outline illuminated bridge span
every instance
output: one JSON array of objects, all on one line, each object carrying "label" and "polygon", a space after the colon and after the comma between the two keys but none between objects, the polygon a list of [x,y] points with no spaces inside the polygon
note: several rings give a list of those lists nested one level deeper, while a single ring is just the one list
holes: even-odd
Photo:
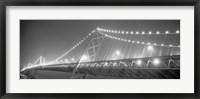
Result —
[{"label": "illuminated bridge span", "polygon": [[[169,33],[169,31],[162,33],[158,31],[154,33],[150,31],[149,33],[141,32],[111,30],[98,28],[97,29],[92,31],[92,33],[90,33],[73,47],[65,53],[56,59],[50,62],[45,62],[45,58],[41,57],[34,63],[24,67],[21,71],[21,78],[34,78],[34,76],[37,72],[39,70],[59,71],[64,72],[68,72],[72,73],[71,79],[72,78],[81,78],[79,79],[87,78],[88,75],[93,75],[112,76],[121,78],[148,79],[179,79],[180,77],[180,56],[179,54],[175,55],[170,54],[170,55],[151,56],[138,58],[133,58],[122,55],[121,51],[117,51],[112,55],[112,59],[104,59],[98,60],[97,57],[98,52],[101,46],[104,39],[105,38],[107,38],[128,43],[143,45],[147,46],[148,50],[153,50],[154,47],[169,48],[173,48],[180,49],[180,45],[165,44],[161,43],[161,44],[157,43],[147,42],[129,39],[117,37],[112,34],[135,35],[149,35],[178,35],[180,31],[177,31],[173,33]],[[68,54],[76,48],[88,38],[91,36],[91,39],[81,55],[78,60],[79,61],[75,61],[73,58],[71,62],[70,63],[67,59],[63,61],[63,57],[67,56]]]}]

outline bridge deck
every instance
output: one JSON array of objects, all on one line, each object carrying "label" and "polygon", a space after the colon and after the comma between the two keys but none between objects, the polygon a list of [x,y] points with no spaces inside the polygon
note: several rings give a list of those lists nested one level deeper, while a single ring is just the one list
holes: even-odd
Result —
[{"label": "bridge deck", "polygon": [[[67,63],[48,65],[43,65],[28,69],[24,71],[23,70],[23,74],[28,75],[29,72],[33,70],[45,70],[54,71],[69,72],[73,72],[73,71],[78,65],[78,69],[79,73],[84,74],[96,75],[113,76],[127,78],[147,79],[179,79],[180,77],[180,56],[170,56],[168,57],[160,57],[146,58],[142,58],[142,64],[138,65],[137,62],[139,59],[126,59],[120,60],[100,61],[93,62],[73,63]],[[160,62],[158,65],[157,65],[152,62],[154,58],[159,58]],[[171,63],[170,61],[171,59]]]}]

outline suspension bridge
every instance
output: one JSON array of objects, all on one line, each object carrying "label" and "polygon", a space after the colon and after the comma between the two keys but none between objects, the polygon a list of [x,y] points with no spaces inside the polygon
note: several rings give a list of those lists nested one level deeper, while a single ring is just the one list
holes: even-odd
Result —
[{"label": "suspension bridge", "polygon": [[[128,31],[112,30],[101,28],[97,28],[90,33],[71,48],[54,60],[49,62],[46,62],[44,57],[40,56],[34,63],[30,63],[22,68],[20,72],[20,78],[30,79],[34,77],[39,70],[43,71],[45,70],[50,71],[54,71],[67,72],[71,73],[71,79],[86,79],[90,75],[98,75],[116,77],[124,78],[129,79],[180,79],[180,47],[179,43],[173,44],[169,44],[159,41],[150,42],[145,40],[149,37],[153,36],[153,39],[157,38],[161,35],[167,39],[168,36],[173,37],[180,37],[180,31],[178,30],[172,32],[168,31],[161,32],[159,31],[150,31],[146,32],[142,31]],[[74,50],[80,48],[78,47],[84,43],[86,43],[85,47],[76,59],[72,58],[70,60],[64,58],[69,55]],[[124,42],[125,46],[126,47],[120,48],[124,50],[114,50],[113,52],[112,46],[109,42],[105,42],[105,39],[108,39],[114,42]],[[112,55],[105,52],[111,52],[105,50],[109,48],[101,49],[106,44],[111,48]],[[127,37],[134,36],[134,38],[123,38],[125,34],[129,36]],[[137,40],[138,37],[144,37],[141,41]],[[132,53],[137,54],[137,57],[133,57]],[[140,47],[136,49],[134,50],[134,46]],[[169,49],[166,51],[162,51],[162,49]],[[153,49],[161,49],[161,51],[155,50]],[[140,55],[139,53],[137,50],[141,51]],[[115,45],[119,47],[119,44]],[[148,50],[148,52],[145,51]],[[104,54],[101,53],[104,52]]]}]

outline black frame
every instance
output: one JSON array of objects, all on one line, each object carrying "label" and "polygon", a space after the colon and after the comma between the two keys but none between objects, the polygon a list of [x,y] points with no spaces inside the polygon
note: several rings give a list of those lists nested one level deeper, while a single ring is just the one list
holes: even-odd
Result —
[{"label": "black frame", "polygon": [[[167,98],[174,99],[199,99],[200,97],[200,69],[199,64],[200,62],[198,61],[199,57],[199,51],[198,53],[199,47],[200,37],[199,32],[200,34],[200,4],[199,0],[105,0],[107,1],[101,0],[50,0],[0,0],[0,53],[0,97],[3,99],[8,99],[12,98],[17,99],[38,98],[58,99],[69,98],[101,98],[123,98],[150,99],[169,99]],[[195,61],[194,59],[195,65],[194,69],[195,67],[194,75],[195,79],[194,84],[194,93],[172,93],[174,94],[168,93],[152,93],[154,94],[146,93],[148,94],[143,93],[137,94],[135,93],[131,94],[127,93],[123,94],[122,93],[118,94],[110,93],[93,93],[95,94],[88,93],[77,94],[79,93],[66,94],[62,93],[56,94],[55,93],[51,94],[43,93],[39,94],[33,93],[29,94],[21,93],[20,94],[16,93],[6,93],[6,6],[70,6],[68,5],[73,6],[98,6],[150,6],[194,6],[195,18],[194,22],[195,22],[194,28],[195,30],[195,40],[194,38],[195,46]]]}]

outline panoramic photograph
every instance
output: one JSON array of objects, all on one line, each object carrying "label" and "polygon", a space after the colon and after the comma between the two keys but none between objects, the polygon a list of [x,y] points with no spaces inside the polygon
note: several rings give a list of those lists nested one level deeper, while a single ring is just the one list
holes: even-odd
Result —
[{"label": "panoramic photograph", "polygon": [[20,79],[180,79],[180,33],[181,35],[180,26],[180,20],[112,20],[107,20],[20,20],[20,75],[19,73]]}]

